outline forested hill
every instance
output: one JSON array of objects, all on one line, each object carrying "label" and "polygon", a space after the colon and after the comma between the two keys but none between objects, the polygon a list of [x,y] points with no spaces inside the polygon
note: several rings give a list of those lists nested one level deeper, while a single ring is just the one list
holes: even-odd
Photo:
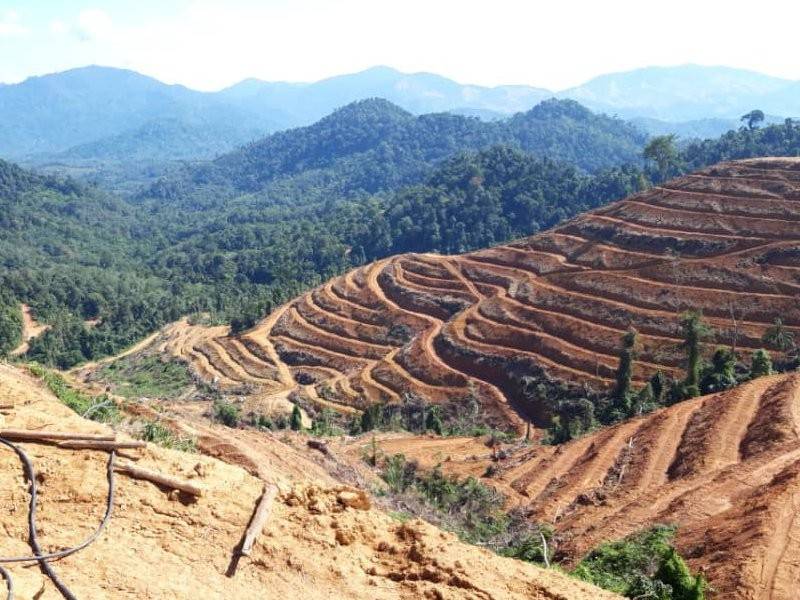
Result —
[{"label": "forested hill", "polygon": [[[160,180],[147,191],[146,196],[173,199],[191,196],[196,203],[204,188],[228,193],[259,192],[269,188],[272,197],[314,195],[327,198],[385,191],[418,181],[439,161],[460,151],[481,149],[493,144],[512,145],[532,154],[570,163],[589,173],[622,164],[638,164],[646,136],[622,120],[595,114],[570,100],[549,100],[506,121],[486,123],[475,118],[443,113],[415,116],[385,100],[370,99],[349,104],[311,126],[276,133],[204,165],[189,168],[180,178]],[[300,176],[288,185],[285,179]]]},{"label": "forested hill", "polygon": [[[536,157],[510,146],[493,146],[483,150],[461,152],[443,161],[409,186],[379,194],[355,194],[328,202],[324,194],[278,203],[271,194],[280,190],[297,194],[322,171],[332,176],[336,171],[315,168],[283,176],[265,193],[238,193],[221,200],[209,194],[207,208],[188,202],[156,200],[130,203],[70,180],[37,175],[0,161],[0,354],[9,347],[9,331],[19,323],[19,302],[30,304],[37,318],[54,326],[31,345],[30,358],[64,367],[118,351],[166,322],[188,314],[207,312],[218,322],[233,320],[239,328],[261,317],[271,306],[365,261],[404,251],[463,252],[540,231],[585,210],[628,195],[653,179],[652,173],[637,166],[626,166],[589,174],[574,166]],[[717,140],[694,144],[674,158],[674,174],[723,159],[762,155],[800,155],[800,125],[789,122],[778,126],[734,132]],[[416,118],[395,109],[387,128],[395,128],[394,122],[416,122]],[[342,145],[359,150],[359,136],[347,137],[340,131]],[[276,170],[294,168],[288,163],[277,163]],[[314,156],[310,146],[304,156]]]}]

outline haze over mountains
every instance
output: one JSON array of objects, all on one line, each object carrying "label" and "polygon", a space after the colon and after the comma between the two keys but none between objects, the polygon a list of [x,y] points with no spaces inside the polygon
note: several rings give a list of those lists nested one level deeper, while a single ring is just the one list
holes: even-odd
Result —
[{"label": "haze over mountains", "polygon": [[29,79],[16,85],[0,85],[0,156],[32,162],[136,159],[146,160],[179,159],[209,158],[274,131],[310,124],[352,101],[379,96],[415,114],[447,111],[497,120],[524,111],[550,97],[575,99],[590,109],[631,119],[648,132],[674,131],[687,137],[717,135],[736,125],[741,114],[757,107],[778,118],[800,114],[800,83],[739,69],[688,65],[675,67],[653,67],[600,76],[574,88],[558,92],[522,85],[487,87],[460,84],[439,75],[427,73],[406,74],[384,66],[310,83],[265,82],[251,78],[218,92],[198,92],[179,85],[168,85],[130,70],[92,66]]}]

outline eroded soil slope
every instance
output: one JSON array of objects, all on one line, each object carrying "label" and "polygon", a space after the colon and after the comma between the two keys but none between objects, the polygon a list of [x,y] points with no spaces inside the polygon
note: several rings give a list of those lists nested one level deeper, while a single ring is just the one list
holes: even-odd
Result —
[{"label": "eroded soil slope", "polygon": [[[201,447],[234,463],[239,463],[279,484],[280,492],[266,530],[249,557],[243,557],[233,569],[232,557],[261,493],[263,481],[241,468],[207,456],[170,451],[152,446],[139,453],[138,465],[190,480],[205,490],[195,503],[187,503],[148,482],[117,475],[115,508],[108,528],[94,544],[76,555],[53,563],[55,570],[78,598],[194,599],[247,598],[414,599],[424,598],[585,600],[616,597],[556,573],[459,543],[455,537],[417,520],[402,524],[376,510],[345,499],[365,496],[347,489],[321,474],[319,467],[266,433],[237,445],[237,434],[209,427],[198,431]],[[38,522],[41,541],[46,549],[69,547],[86,537],[100,521],[106,502],[106,455],[100,452],[67,450],[39,444],[23,443],[39,474],[40,496]],[[81,432],[105,432],[107,428],[77,417],[22,371],[0,364],[0,404],[14,406],[1,417],[0,427],[57,429]],[[16,454],[5,449],[0,452],[0,546],[3,556],[29,555],[27,524],[28,489]],[[18,599],[52,600],[61,597],[36,567],[11,566]]]},{"label": "eroded soil slope", "polygon": [[761,337],[777,316],[800,335],[800,159],[755,159],[717,165],[583,215],[545,233],[504,245],[460,256],[403,255],[369,264],[331,281],[277,310],[251,331],[233,337],[223,328],[179,327],[164,348],[189,361],[200,376],[223,387],[272,394],[301,387],[330,404],[359,408],[380,400],[393,400],[410,389],[435,402],[476,391],[488,412],[501,421],[517,423],[520,410],[541,423],[542,407],[521,398],[519,376],[537,374],[544,380],[606,388],[612,383],[621,335],[632,325],[640,331],[641,346],[634,369],[634,379],[641,383],[658,370],[670,373],[680,370],[682,358],[677,316],[685,310],[701,310],[718,333],[715,343],[736,343],[743,356],[762,346]]},{"label": "eroded soil slope", "polygon": [[[657,523],[678,524],[677,545],[694,570],[703,570],[713,588],[709,597],[740,600],[796,600],[800,581],[800,373],[761,378],[726,392],[690,400],[556,447],[537,445],[505,449],[510,458],[492,461],[492,451],[479,440],[385,435],[378,441],[385,454],[403,453],[427,469],[440,462],[446,472],[481,477],[491,464],[496,474],[481,481],[495,486],[535,522],[552,524],[557,533],[559,558],[572,565],[600,542],[617,539]],[[344,452],[357,457],[365,441],[346,443]]]}]

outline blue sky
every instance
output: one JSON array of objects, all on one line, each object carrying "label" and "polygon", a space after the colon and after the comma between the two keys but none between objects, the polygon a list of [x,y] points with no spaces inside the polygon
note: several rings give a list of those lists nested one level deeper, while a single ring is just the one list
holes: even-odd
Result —
[{"label": "blue sky", "polygon": [[406,71],[432,71],[463,82],[489,85],[516,83],[559,89],[578,84],[598,74],[651,65],[694,63],[747,68],[800,81],[796,25],[800,20],[800,2],[764,0],[757,3],[710,0],[677,0],[654,2],[639,0],[486,0],[479,2],[471,0],[225,0],[115,0],[0,0],[0,82],[17,82],[27,77],[90,64],[128,67],[168,82],[206,90],[219,89],[247,77],[275,80],[308,81],[382,64]]}]

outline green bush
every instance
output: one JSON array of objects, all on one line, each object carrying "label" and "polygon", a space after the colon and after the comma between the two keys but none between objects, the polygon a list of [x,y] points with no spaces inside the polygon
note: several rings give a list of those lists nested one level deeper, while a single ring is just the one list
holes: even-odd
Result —
[{"label": "green bush", "polygon": [[241,410],[236,406],[224,400],[216,400],[213,409],[214,418],[229,427],[238,427],[241,417]]},{"label": "green bush", "polygon": [[656,600],[704,600],[705,581],[702,576],[693,576],[685,563],[671,544],[676,529],[672,526],[657,525],[650,529],[633,535],[620,541],[605,543],[587,555],[571,573],[578,578],[629,598],[652,598]]},{"label": "green bush", "polygon": [[145,441],[151,442],[163,447],[192,453],[197,452],[197,441],[190,437],[182,437],[177,435],[167,427],[157,421],[146,421],[138,437]]},{"label": "green bush", "polygon": [[758,377],[769,375],[773,373],[773,368],[771,358],[767,350],[759,349],[752,355],[751,376],[754,379]]},{"label": "green bush", "polygon": [[303,429],[302,414],[299,406],[295,404],[292,410],[290,421],[290,426],[293,431],[300,431]]}]

